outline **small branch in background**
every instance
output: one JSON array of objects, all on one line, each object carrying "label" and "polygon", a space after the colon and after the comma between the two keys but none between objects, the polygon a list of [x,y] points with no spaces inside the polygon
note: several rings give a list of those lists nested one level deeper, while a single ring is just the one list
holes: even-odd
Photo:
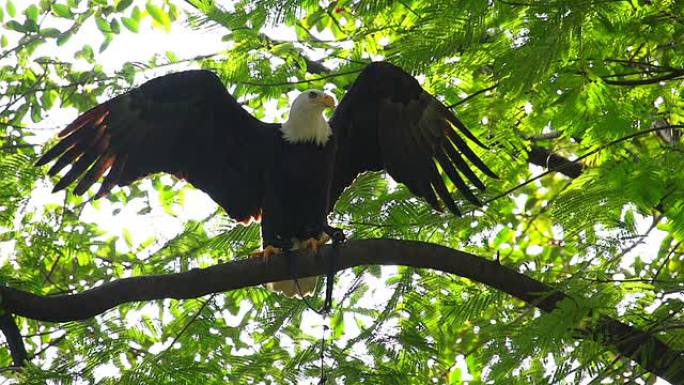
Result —
[{"label": "small branch in background", "polygon": [[610,85],[625,86],[635,86],[655,84],[665,81],[676,80],[684,76],[684,69],[673,69],[670,73],[660,76],[648,78],[641,79],[625,80],[614,80],[608,79],[604,77],[603,82]]},{"label": "small branch in background", "polygon": [[679,142],[682,136],[681,130],[674,128],[665,128],[670,125],[666,120],[660,119],[653,122],[652,127],[655,128],[664,128],[657,131],[657,133],[661,138],[664,141],[668,144],[671,145]]},{"label": "small branch in background", "polygon": [[[662,72],[677,71],[674,67],[660,65],[649,62],[637,61],[632,58],[628,59],[607,58],[605,59],[599,59],[606,63],[617,63],[622,65],[625,67],[639,68],[646,69],[652,72]],[[590,60],[596,60],[595,58]]]},{"label": "small branch in background", "polygon": [[44,346],[38,351],[32,354],[29,360],[31,360],[36,357],[40,356],[42,354],[50,348],[55,346],[57,345],[65,339],[67,335],[66,333],[63,334],[55,338],[46,345]]},{"label": "small branch in background", "polygon": [[559,131],[550,131],[552,132],[543,133],[539,135],[528,137],[527,139],[531,141],[539,141],[550,140],[559,138],[563,134]]},{"label": "small branch in background", "polygon": [[483,93],[490,91],[494,89],[498,86],[498,83],[486,88],[478,90],[464,98],[456,102],[451,105],[447,106],[447,108],[451,109],[462,104],[475,97]]},{"label": "small branch in background", "polygon": [[[684,128],[684,125],[676,124],[675,125],[671,125],[647,129],[636,132],[611,141],[601,145],[594,149],[580,156],[572,162],[576,163],[593,155],[607,148],[628,140],[656,132],[660,130],[679,129]],[[484,205],[506,196],[515,191],[534,182],[555,171],[553,170],[547,170],[499,194],[485,201]],[[566,163],[564,167],[571,166],[571,163]],[[560,172],[561,166],[559,165],[556,171]]]},{"label": "small branch in background", "polygon": [[547,170],[555,171],[574,179],[580,176],[583,170],[584,166],[582,163],[570,160],[546,148],[535,146],[530,150],[528,152],[528,162],[549,169]]},{"label": "small branch in background", "polygon": [[306,71],[312,74],[327,74],[332,72],[332,70],[324,65],[319,61],[313,60],[306,56],[303,56],[304,59],[306,64]]}]

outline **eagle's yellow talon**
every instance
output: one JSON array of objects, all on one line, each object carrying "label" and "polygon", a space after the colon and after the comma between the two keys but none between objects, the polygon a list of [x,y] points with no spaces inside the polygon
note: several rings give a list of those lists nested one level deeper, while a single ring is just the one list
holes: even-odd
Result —
[{"label": "eagle's yellow talon", "polygon": [[316,254],[318,251],[320,245],[321,245],[317,239],[312,237],[306,240],[302,241],[301,245],[301,249],[305,250],[309,250],[312,254]]},{"label": "eagle's yellow talon", "polygon": [[270,257],[270,256],[278,254],[282,252],[282,249],[269,245],[262,250],[263,251],[256,252],[251,254],[252,257]]},{"label": "eagle's yellow talon", "polygon": [[265,257],[269,257],[273,255],[279,254],[282,252],[282,248],[279,248],[269,245],[264,249],[263,254]]}]

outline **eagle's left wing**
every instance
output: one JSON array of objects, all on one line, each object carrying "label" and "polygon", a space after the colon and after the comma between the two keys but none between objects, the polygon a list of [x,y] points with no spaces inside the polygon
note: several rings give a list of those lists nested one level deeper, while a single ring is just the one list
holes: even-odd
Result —
[{"label": "eagle's left wing", "polygon": [[184,178],[197,188],[205,192],[233,218],[242,221],[260,217],[264,176],[273,153],[271,149],[279,138],[277,125],[261,122],[244,109],[227,90],[217,75],[208,70],[191,70],[165,75],[151,80],[123,94],[117,96],[85,112],[60,133],[61,140],[43,154],[36,164],[40,166],[56,159],[48,174],[55,175],[68,165],[72,165],[55,186],[55,190],[60,190],[77,181],[74,194],[81,195],[97,182],[101,182],[96,198],[108,193],[115,185],[125,186],[152,173],[164,172]]},{"label": "eagle's left wing", "polygon": [[384,62],[375,62],[365,68],[340,103],[329,123],[337,140],[336,160],[330,194],[331,209],[342,192],[361,172],[384,169],[397,181],[406,185],[412,193],[423,198],[435,209],[440,210],[443,202],[456,216],[460,213],[438,169],[437,164],[465,198],[476,205],[481,206],[481,202],[470,190],[464,179],[469,181],[481,190],[485,188],[484,184],[471,168],[468,162],[490,177],[498,178],[468,146],[464,137],[484,148],[483,144],[440,102],[424,90],[413,77],[394,65]]}]

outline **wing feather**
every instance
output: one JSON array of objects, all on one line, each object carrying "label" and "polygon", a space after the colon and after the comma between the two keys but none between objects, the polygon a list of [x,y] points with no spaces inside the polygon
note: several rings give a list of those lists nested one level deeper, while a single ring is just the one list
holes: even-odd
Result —
[{"label": "wing feather", "polygon": [[[78,180],[74,193],[83,194],[105,174],[104,180],[95,196],[99,198],[106,194],[116,185],[126,185],[151,173],[164,172],[183,176],[191,183],[207,193],[233,217],[240,220],[247,219],[260,211],[264,157],[277,132],[273,126],[261,122],[244,110],[228,92],[215,74],[202,70],[181,72],[156,78],[124,94],[120,95],[85,112],[59,133],[60,141],[40,158],[36,165],[42,165],[57,159],[49,171],[49,175],[55,175],[68,165],[72,167],[55,184],[55,191],[65,188]],[[267,151],[250,151],[256,148]]]},{"label": "wing feather", "polygon": [[460,212],[439,170],[446,176],[468,201],[481,207],[481,202],[466,183],[466,179],[479,189],[484,191],[485,185],[473,170],[473,166],[489,177],[497,178],[496,174],[486,165],[468,145],[462,136],[482,147],[486,148],[465,126],[459,119],[433,96],[423,90],[415,79],[399,68],[386,62],[377,62],[369,65],[364,69],[341,102],[330,121],[337,143],[336,155],[330,200],[332,206],[345,188],[350,185],[355,177],[364,171],[384,169],[397,181],[405,184],[412,193],[423,198],[434,208],[440,211],[443,205],[458,216]]},{"label": "wing feather", "polygon": [[108,152],[99,157],[96,163],[92,166],[80,180],[74,189],[74,193],[77,195],[81,195],[87,191],[112,165],[115,159],[115,155]]},{"label": "wing feather", "polygon": [[112,165],[104,179],[99,190],[95,195],[95,199],[98,199],[108,194],[111,189],[117,184],[126,166],[127,160],[127,154],[123,154],[115,157],[115,160]]},{"label": "wing feather", "polygon": [[437,150],[436,154],[445,154],[449,157],[443,157],[438,160],[442,166],[445,166],[453,164],[457,167],[460,172],[467,177],[469,181],[482,191],[485,191],[485,185],[477,175],[471,170],[466,162],[460,154],[458,153],[450,142],[444,142],[441,149]]}]

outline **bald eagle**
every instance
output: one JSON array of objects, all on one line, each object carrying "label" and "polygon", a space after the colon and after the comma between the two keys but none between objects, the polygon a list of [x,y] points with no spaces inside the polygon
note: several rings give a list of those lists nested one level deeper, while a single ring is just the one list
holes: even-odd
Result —
[{"label": "bald eagle", "polygon": [[[60,141],[39,158],[38,166],[57,159],[48,172],[53,176],[68,165],[72,166],[53,187],[56,192],[78,180],[73,193],[82,195],[105,174],[95,198],[105,195],[116,185],[123,186],[152,173],[165,172],[182,177],[207,194],[222,207],[229,216],[240,221],[261,220],[263,255],[273,255],[284,249],[304,248],[315,250],[329,239],[328,215],[341,193],[361,172],[384,169],[397,181],[405,184],[412,193],[424,199],[437,211],[445,206],[456,215],[460,213],[440,173],[440,169],[466,199],[476,205],[482,204],[468,187],[465,179],[481,190],[486,187],[469,163],[491,178],[498,178],[468,146],[464,137],[480,146],[485,147],[443,104],[424,90],[414,78],[399,68],[387,62],[374,62],[364,68],[327,122],[323,115],[324,109],[335,107],[333,96],[317,90],[304,91],[294,100],[287,121],[281,124],[261,122],[243,109],[214,73],[206,70],[192,70],[155,78],[84,113],[59,133]],[[309,293],[315,286],[315,278],[277,283],[271,287],[288,295]]]}]

